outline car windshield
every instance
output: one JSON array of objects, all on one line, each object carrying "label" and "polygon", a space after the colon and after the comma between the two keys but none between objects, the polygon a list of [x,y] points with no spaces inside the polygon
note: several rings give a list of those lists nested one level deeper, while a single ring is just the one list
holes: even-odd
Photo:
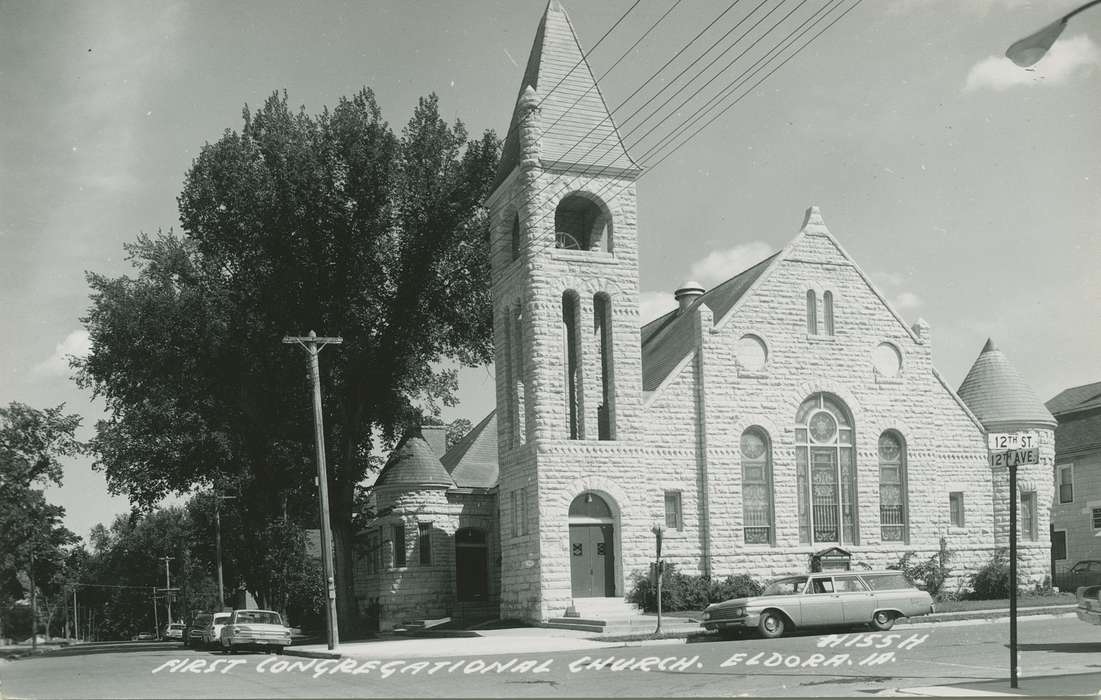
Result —
[{"label": "car windshield", "polygon": [[775,580],[767,585],[761,595],[792,595],[802,593],[808,577],[794,577]]},{"label": "car windshield", "polygon": [[213,616],[212,623],[215,624],[222,624],[227,623],[231,615],[228,613],[223,613],[221,614],[216,614]]},{"label": "car windshield", "polygon": [[884,590],[911,589],[915,587],[908,581],[903,572],[878,575],[863,575],[863,579],[872,590]]},{"label": "car windshield", "polygon": [[174,623],[169,626],[170,629],[175,630],[182,630],[185,626],[181,623]]},{"label": "car windshield", "polygon": [[282,621],[278,613],[267,611],[239,611],[237,614],[236,622],[241,623],[268,624],[281,625]]}]

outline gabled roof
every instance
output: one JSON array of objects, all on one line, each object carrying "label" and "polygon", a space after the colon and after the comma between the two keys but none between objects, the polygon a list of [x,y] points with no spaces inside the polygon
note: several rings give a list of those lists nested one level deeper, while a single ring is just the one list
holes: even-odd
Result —
[{"label": "gabled roof", "polygon": [[669,374],[696,346],[696,338],[691,329],[695,312],[701,304],[706,304],[712,312],[715,319],[723,318],[780,253],[778,252],[745,270],[700,296],[685,310],[675,309],[643,326],[641,330],[643,375],[643,391],[648,392],[656,390]]},{"label": "gabled roof", "polygon": [[396,446],[375,482],[375,488],[386,486],[433,486],[452,487],[454,483],[444,466],[418,431],[410,431]]},{"label": "gabled roof", "polygon": [[1063,413],[1101,407],[1101,381],[1089,384],[1083,385],[1066,389],[1045,403],[1047,408],[1053,415],[1058,416]]},{"label": "gabled roof", "polygon": [[497,485],[499,471],[498,464],[497,424],[496,411],[492,411],[458,442],[449,449],[440,460],[449,473],[456,486],[463,488],[491,488]]},{"label": "gabled roof", "polygon": [[1082,413],[1060,414],[1059,423],[1055,430],[1055,446],[1056,454],[1060,459],[1064,457],[1073,457],[1086,452],[1101,451],[1101,410],[1095,410]]},{"label": "gabled roof", "polygon": [[979,419],[987,430],[1016,427],[1035,426],[1056,426],[1056,421],[1002,352],[989,339],[960,386],[958,396]]},{"label": "gabled roof", "polygon": [[544,163],[553,162],[584,166],[588,172],[596,172],[606,167],[640,170],[627,153],[565,11],[558,0],[550,0],[538,27],[518,94],[493,188],[497,188],[520,162],[519,101],[526,87],[532,86],[540,102],[540,158]]}]

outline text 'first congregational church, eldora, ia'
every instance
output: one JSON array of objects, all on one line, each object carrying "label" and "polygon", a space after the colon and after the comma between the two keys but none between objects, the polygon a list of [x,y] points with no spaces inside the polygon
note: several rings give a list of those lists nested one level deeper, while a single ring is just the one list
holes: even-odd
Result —
[{"label": "text 'first congregational church, eldora, ia'", "polygon": [[676,291],[679,308],[640,326],[636,190],[640,170],[625,150],[563,6],[551,0],[539,24],[512,115],[493,194],[489,198],[497,409],[447,452],[441,428],[408,435],[397,447],[375,483],[376,517],[361,534],[354,587],[361,613],[388,630],[404,621],[448,617],[461,621],[502,618],[546,622],[573,608],[582,618],[613,619],[625,611],[624,594],[654,558],[656,523],[664,527],[663,556],[685,574],[769,576],[807,571],[813,554],[837,546],[850,554],[852,568],[886,567],[910,550],[924,559],[946,544],[957,576],[976,570],[1009,542],[1008,472],[988,465],[987,432],[1029,430],[1038,437],[1041,464],[1018,468],[1023,578],[1038,580],[1048,571],[1054,419],[994,344],[988,342],[957,392],[946,384],[931,363],[931,330],[921,319],[911,326],[890,306],[812,207],[786,247],[708,291],[691,282]]}]

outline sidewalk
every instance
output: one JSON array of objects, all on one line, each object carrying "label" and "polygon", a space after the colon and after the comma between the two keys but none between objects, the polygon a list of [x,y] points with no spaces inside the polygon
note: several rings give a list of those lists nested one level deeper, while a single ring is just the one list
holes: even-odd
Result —
[{"label": "sidewalk", "polygon": [[[532,653],[595,649],[613,647],[686,643],[689,636],[710,634],[686,618],[664,618],[661,638],[649,638],[656,626],[656,616],[645,615],[632,628],[630,635],[618,633],[603,639],[590,632],[536,627],[467,631],[438,632],[415,636],[388,634],[375,639],[341,644],[331,651],[323,644],[303,645],[284,648],[284,655],[318,658],[359,658],[382,659],[472,656],[517,653]],[[995,609],[933,614],[900,622],[896,628],[905,629],[978,620],[997,622],[1008,620],[1008,610]],[[1042,617],[1073,615],[1075,606],[1059,605],[1018,610],[1019,617]]]}]

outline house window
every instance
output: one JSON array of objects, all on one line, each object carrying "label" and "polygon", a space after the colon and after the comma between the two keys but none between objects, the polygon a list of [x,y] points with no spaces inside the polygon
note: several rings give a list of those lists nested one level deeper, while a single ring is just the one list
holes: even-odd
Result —
[{"label": "house window", "polygon": [[392,531],[393,555],[393,567],[400,568],[407,566],[406,552],[405,531],[404,525],[393,525]]},{"label": "house window", "polygon": [[894,431],[887,431],[880,436],[878,449],[880,476],[880,505],[881,537],[883,542],[907,542],[907,524],[906,451],[902,436]]},{"label": "house window", "polygon": [[963,492],[952,492],[949,494],[950,512],[950,522],[953,527],[965,527],[964,506],[964,496]]},{"label": "house window", "polygon": [[1052,546],[1052,558],[1055,560],[1063,560],[1067,559],[1066,531],[1062,530],[1052,532],[1051,542]]},{"label": "house window", "polygon": [[1092,525],[1093,529],[1097,530],[1101,529],[1101,508],[1092,508]]},{"label": "house window", "polygon": [[769,544],[773,542],[772,470],[771,457],[771,446],[768,433],[758,427],[751,427],[742,434],[740,446],[742,473],[743,523],[743,535],[745,544]]},{"label": "house window", "polygon": [[820,393],[806,399],[797,411],[795,433],[800,541],[807,544],[818,543],[859,544],[859,525],[857,521],[857,510],[853,423],[847,408],[836,396]]},{"label": "house window", "polygon": [[807,333],[810,335],[817,335],[818,331],[817,316],[817,300],[816,293],[812,290],[808,290],[806,297],[806,313]]},{"label": "house window", "polygon": [[833,296],[831,291],[826,291],[823,295],[823,306],[825,333],[828,336],[834,336]]},{"label": "house window", "polygon": [[1036,509],[1037,497],[1036,492],[1026,492],[1021,494],[1020,503],[1020,534],[1023,540],[1034,541],[1038,540],[1037,531],[1037,514]]},{"label": "house window", "polygon": [[422,565],[431,565],[432,561],[431,542],[431,523],[418,523],[418,540],[419,562]]},{"label": "house window", "polygon": [[368,533],[366,541],[366,573],[369,575],[377,574],[381,567],[381,549],[379,541],[379,532],[375,530]]},{"label": "house window", "polygon": [[1071,503],[1074,499],[1073,472],[1073,464],[1057,466],[1059,503]]},{"label": "house window", "polygon": [[681,493],[676,491],[666,491],[664,496],[665,510],[665,525],[667,529],[674,530],[681,530],[683,525],[681,502]]},{"label": "house window", "polygon": [[520,535],[526,535],[529,533],[528,522],[529,515],[528,511],[529,509],[527,489],[523,487],[520,491]]}]

